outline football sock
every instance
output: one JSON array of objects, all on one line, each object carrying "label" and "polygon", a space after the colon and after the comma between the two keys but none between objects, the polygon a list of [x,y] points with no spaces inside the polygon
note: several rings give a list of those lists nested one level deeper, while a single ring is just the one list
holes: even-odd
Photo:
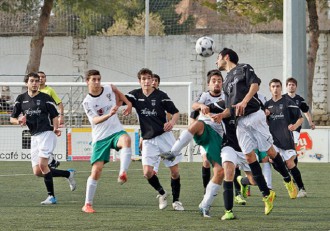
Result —
[{"label": "football sock", "polygon": [[205,190],[210,180],[211,174],[211,169],[209,168],[205,168],[207,167],[202,166],[202,179],[204,188]]},{"label": "football sock", "polygon": [[243,177],[241,181],[241,183],[243,186],[250,185],[251,185],[251,183],[248,178],[249,177]]},{"label": "football sock", "polygon": [[51,167],[50,170],[52,174],[53,177],[64,177],[68,178],[70,176],[70,172],[66,170],[52,169]]},{"label": "football sock", "polygon": [[262,170],[258,161],[256,161],[248,165],[250,166],[254,181],[256,182],[259,188],[259,189],[264,197],[269,195],[270,193],[269,189],[267,186],[267,184],[263,175],[262,174]]},{"label": "football sock", "polygon": [[294,160],[295,165],[297,166],[298,162],[298,157],[297,154]]},{"label": "football sock", "polygon": [[95,195],[96,190],[98,181],[91,178],[93,177],[89,176],[88,180],[87,178],[86,191],[85,204],[90,203],[88,204],[93,204],[93,199]]},{"label": "football sock", "polygon": [[160,195],[164,195],[165,193],[165,192],[159,181],[158,177],[155,175],[154,175],[149,179],[148,180],[149,184],[157,191],[158,191]]},{"label": "football sock", "polygon": [[180,181],[180,176],[176,179],[171,178],[171,185],[173,198],[173,202],[178,201],[179,201],[180,191],[181,186]]},{"label": "football sock", "polygon": [[233,206],[233,199],[234,201],[233,194],[233,185],[234,185],[232,181],[223,181],[223,192],[224,206],[226,210],[232,210]]},{"label": "football sock", "polygon": [[188,145],[193,138],[193,134],[192,134],[187,130],[186,130],[182,132],[179,137],[176,141],[171,150],[175,155],[178,155],[184,147]]},{"label": "football sock", "polygon": [[240,195],[240,185],[237,180],[237,177],[241,175],[241,172],[239,168],[235,168],[235,174],[233,182],[235,187],[235,196]]},{"label": "football sock", "polygon": [[125,147],[121,149],[120,154],[120,170],[119,174],[121,174],[125,171],[126,173],[131,162],[131,158],[132,152],[130,147]]},{"label": "football sock", "polygon": [[278,152],[277,154],[273,160],[274,163],[277,169],[276,169],[282,176],[285,182],[287,182],[287,183],[291,181],[291,177],[281,156]]},{"label": "football sock", "polygon": [[262,172],[265,178],[267,185],[269,189],[272,189],[272,176],[271,167],[269,162],[265,162],[267,163],[263,163],[263,165]]},{"label": "football sock", "polygon": [[295,168],[294,166],[291,170],[290,168],[291,175],[292,173],[293,178],[295,181],[299,189],[304,189],[304,185],[302,179],[300,171],[297,167],[296,165]]},{"label": "football sock", "polygon": [[206,192],[201,203],[202,207],[205,208],[209,208],[212,204],[220,188],[220,185],[217,184],[210,181],[208,185],[207,184]]},{"label": "football sock", "polygon": [[44,181],[47,191],[48,195],[53,196],[55,196],[54,192],[54,188],[53,179],[52,173],[51,171],[46,174],[44,174]]}]

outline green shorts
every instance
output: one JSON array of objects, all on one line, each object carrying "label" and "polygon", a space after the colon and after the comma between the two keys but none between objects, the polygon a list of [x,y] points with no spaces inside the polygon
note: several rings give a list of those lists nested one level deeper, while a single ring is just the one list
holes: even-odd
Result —
[{"label": "green shorts", "polygon": [[195,143],[202,146],[206,151],[206,156],[209,161],[212,165],[213,167],[213,162],[215,162],[221,165],[222,165],[221,154],[222,141],[222,137],[213,129],[207,124],[202,121],[200,121],[204,123],[204,131],[202,135],[201,136],[195,135],[194,136]]},{"label": "green shorts", "polygon": [[122,131],[115,133],[108,137],[98,141],[94,143],[92,147],[93,147],[92,155],[90,161],[90,162],[92,165],[96,162],[98,161],[102,161],[105,163],[109,162],[110,156],[110,149],[114,149],[119,152],[119,148],[117,146],[118,141],[121,136],[125,134],[127,134],[127,132],[122,130]]},{"label": "green shorts", "polygon": [[258,158],[259,163],[261,163],[263,159],[267,156],[267,152],[261,152],[257,149],[255,149],[255,152]]}]

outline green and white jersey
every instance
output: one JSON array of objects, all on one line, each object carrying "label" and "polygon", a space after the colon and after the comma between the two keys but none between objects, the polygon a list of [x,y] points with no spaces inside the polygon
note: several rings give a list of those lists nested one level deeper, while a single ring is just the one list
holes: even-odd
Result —
[{"label": "green and white jersey", "polygon": [[100,95],[95,96],[90,94],[86,96],[82,104],[85,112],[88,117],[90,123],[92,127],[92,142],[95,143],[95,142],[106,138],[124,129],[116,113],[105,121],[101,123],[97,124],[93,124],[93,118],[95,117],[104,115],[109,113],[111,108],[116,105],[116,97],[110,85],[105,85]]}]

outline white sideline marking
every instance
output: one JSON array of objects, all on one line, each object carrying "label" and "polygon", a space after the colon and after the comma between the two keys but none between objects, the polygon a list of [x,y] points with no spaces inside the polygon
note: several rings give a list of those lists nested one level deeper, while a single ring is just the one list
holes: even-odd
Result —
[{"label": "white sideline marking", "polygon": [[[35,176],[32,174],[9,174],[7,175],[0,175],[0,177],[10,177],[25,176]],[[114,170],[108,169],[110,170],[102,170],[102,172],[117,172],[120,170]],[[142,167],[141,169],[129,169],[129,171],[142,171]],[[78,173],[90,173],[90,171],[75,171]]]}]

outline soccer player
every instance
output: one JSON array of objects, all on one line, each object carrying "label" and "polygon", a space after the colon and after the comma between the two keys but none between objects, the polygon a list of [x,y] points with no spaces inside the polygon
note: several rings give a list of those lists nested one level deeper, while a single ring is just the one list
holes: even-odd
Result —
[{"label": "soccer player", "polygon": [[[209,110],[208,105],[212,103],[217,102],[221,96],[221,94],[222,80],[220,84],[217,78],[221,77],[222,79],[221,73],[217,70],[212,70],[207,73],[207,80],[208,88],[209,90],[205,92],[202,92],[197,98],[192,105],[192,109],[195,111],[200,111],[198,119],[204,121],[207,125],[211,120],[211,118],[205,115],[205,112]],[[201,145],[200,147],[200,151],[203,162],[202,165],[202,178],[204,189],[204,193],[211,178],[210,162],[207,160],[206,153],[205,149]],[[214,78],[212,77],[215,76]],[[223,135],[222,133],[221,136]]]},{"label": "soccer player", "polygon": [[300,111],[299,107],[291,99],[282,96],[282,84],[280,80],[276,79],[272,79],[269,84],[270,90],[272,94],[272,99],[266,102],[265,107],[270,130],[274,140],[274,146],[276,151],[279,152],[285,161],[288,168],[298,187],[299,191],[297,197],[306,197],[307,195],[302,179],[301,174],[294,162],[296,155],[295,146],[292,132],[296,130],[303,122],[303,118]]},{"label": "soccer player", "polygon": [[[171,131],[179,118],[179,112],[172,101],[165,92],[157,89],[152,86],[152,78],[153,74],[151,70],[144,68],[139,71],[137,75],[141,88],[130,91],[126,96],[132,103],[139,117],[141,133],[143,139],[142,150],[142,161],[144,177],[148,180],[149,184],[160,194],[156,197],[159,199],[159,209],[165,209],[167,206],[167,200],[168,194],[161,185],[158,177],[154,174],[153,169],[159,158],[159,154],[171,149],[175,141],[174,135]],[[164,165],[170,169],[171,175],[171,183],[173,199],[172,206],[174,210],[181,211],[185,209],[179,200],[181,184],[180,183],[180,176],[178,164],[182,157],[178,157],[173,161],[163,160]],[[166,115],[168,111],[172,116],[171,120],[167,122]]]},{"label": "soccer player", "polygon": [[[38,74],[40,78],[40,82],[39,91],[47,94],[50,95],[55,102],[58,107],[59,115],[59,126],[62,126],[64,123],[64,109],[63,104],[61,100],[58,96],[54,89],[46,85],[46,74],[42,71],[38,71],[37,74]],[[52,168],[57,168],[60,164],[60,162],[56,160],[54,156],[53,156],[49,159],[51,159],[49,165]]]},{"label": "soccer player", "polygon": [[82,209],[83,212],[88,213],[94,213],[95,211],[92,206],[98,182],[101,176],[102,170],[105,164],[109,162],[110,156],[110,149],[121,150],[120,155],[120,169],[118,179],[118,183],[122,184],[127,181],[127,172],[131,159],[131,140],[129,136],[122,126],[116,113],[120,105],[124,102],[127,106],[122,115],[127,115],[131,113],[132,105],[127,99],[124,94],[119,91],[114,85],[101,85],[101,76],[99,70],[89,70],[86,74],[86,81],[88,89],[88,94],[85,98],[82,104],[85,112],[88,118],[92,128],[92,155],[90,160],[92,167],[91,173],[87,180],[85,204]]},{"label": "soccer player", "polygon": [[[39,77],[37,73],[30,73],[23,78],[28,91],[18,96],[15,102],[13,111],[11,115],[10,122],[22,126],[27,125],[31,134],[31,161],[34,175],[44,178],[44,182],[48,193],[48,197],[40,203],[44,205],[52,204],[56,204],[57,202],[54,191],[53,177],[66,177],[69,183],[71,191],[76,190],[76,184],[74,177],[75,172],[72,169],[67,171],[55,169],[50,169],[48,166],[49,157],[52,155],[56,145],[56,136],[60,136],[61,132],[58,128],[58,113],[53,99],[48,95],[38,91],[40,82]],[[23,116],[19,117],[22,112]]]},{"label": "soccer player", "polygon": [[[287,93],[283,95],[286,97],[287,97],[295,102],[300,109],[304,114],[307,119],[308,122],[311,129],[313,130],[315,129],[315,125],[312,119],[312,116],[310,112],[309,111],[309,107],[304,99],[300,95],[296,94],[297,86],[297,81],[296,79],[291,77],[286,80],[286,83]],[[299,139],[301,128],[301,126],[299,126],[296,131],[293,131],[294,141],[295,144],[297,145]],[[295,159],[295,163],[297,166],[298,160],[297,155]]]},{"label": "soccer player", "polygon": [[225,48],[219,54],[216,63],[219,69],[227,71],[227,76],[223,87],[226,100],[226,109],[221,116],[217,118],[216,122],[220,122],[222,118],[229,117],[231,114],[236,116],[237,126],[237,136],[239,144],[250,166],[253,177],[259,188],[263,196],[263,200],[265,204],[265,215],[269,214],[273,208],[273,204],[275,197],[275,192],[269,190],[266,183],[260,165],[256,159],[255,150],[266,151],[269,156],[277,166],[281,175],[284,177],[285,185],[291,198],[297,197],[297,191],[289,173],[280,155],[277,154],[272,144],[273,142],[266,120],[265,114],[261,109],[261,104],[257,97],[257,93],[261,81],[254,72],[253,68],[247,64],[238,64],[239,59],[237,53],[231,49]]}]

